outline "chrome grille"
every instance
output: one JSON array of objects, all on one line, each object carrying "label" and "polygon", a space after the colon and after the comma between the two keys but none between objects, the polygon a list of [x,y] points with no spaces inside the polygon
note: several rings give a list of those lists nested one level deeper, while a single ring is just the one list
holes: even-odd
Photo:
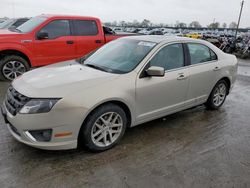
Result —
[{"label": "chrome grille", "polygon": [[5,101],[5,105],[7,109],[11,114],[15,116],[21,109],[21,108],[31,99],[23,95],[18,92],[17,92],[12,86],[8,88],[6,97]]}]

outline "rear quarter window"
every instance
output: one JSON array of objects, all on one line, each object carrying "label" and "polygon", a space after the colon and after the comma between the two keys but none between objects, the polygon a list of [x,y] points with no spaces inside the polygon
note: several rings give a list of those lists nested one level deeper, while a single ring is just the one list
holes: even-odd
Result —
[{"label": "rear quarter window", "polygon": [[191,65],[207,62],[215,60],[217,60],[217,56],[210,48],[205,45],[201,44],[189,43],[191,44],[187,44],[190,56],[191,61]]}]

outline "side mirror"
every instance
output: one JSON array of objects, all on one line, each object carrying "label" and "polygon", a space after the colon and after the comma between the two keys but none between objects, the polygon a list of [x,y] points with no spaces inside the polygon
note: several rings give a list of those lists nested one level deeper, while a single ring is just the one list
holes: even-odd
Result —
[{"label": "side mirror", "polygon": [[37,39],[40,40],[49,39],[49,36],[47,32],[39,32],[37,35]]},{"label": "side mirror", "polygon": [[154,66],[149,67],[146,71],[147,75],[150,76],[159,77],[163,77],[165,74],[165,69],[162,67]]}]

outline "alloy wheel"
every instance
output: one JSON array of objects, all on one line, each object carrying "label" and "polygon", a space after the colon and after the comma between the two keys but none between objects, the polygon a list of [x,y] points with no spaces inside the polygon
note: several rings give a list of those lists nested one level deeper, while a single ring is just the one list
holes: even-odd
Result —
[{"label": "alloy wheel", "polygon": [[26,69],[22,62],[16,61],[10,61],[6,63],[3,67],[2,72],[5,78],[9,80],[13,80],[17,77],[21,75],[26,72]]},{"label": "alloy wheel", "polygon": [[118,113],[114,112],[109,112],[102,115],[98,118],[97,119],[94,124],[91,131],[91,138],[94,144],[99,147],[104,147],[108,146],[112,144],[118,139],[122,132],[123,122],[122,118],[121,117]]},{"label": "alloy wheel", "polygon": [[213,101],[214,105],[218,107],[219,106],[223,103],[226,97],[227,89],[226,85],[224,83],[220,83],[216,88],[213,96]]}]

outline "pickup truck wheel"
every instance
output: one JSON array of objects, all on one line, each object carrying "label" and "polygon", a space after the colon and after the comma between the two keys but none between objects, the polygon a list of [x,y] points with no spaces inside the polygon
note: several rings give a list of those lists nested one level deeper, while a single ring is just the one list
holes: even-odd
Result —
[{"label": "pickup truck wheel", "polygon": [[9,55],[11,56],[6,56],[1,59],[0,62],[0,80],[6,81],[10,81],[15,79],[17,77],[21,75],[27,71],[28,71],[30,67],[29,66],[28,62],[23,58],[19,56],[13,55]]},{"label": "pickup truck wheel", "polygon": [[85,124],[83,124],[82,130],[79,136],[81,141],[82,139],[86,147],[92,151],[103,151],[111,148],[116,144],[117,144],[124,134],[126,128],[127,122],[126,114],[125,113],[123,109],[116,105],[112,104],[106,104],[96,109],[87,119]]}]

